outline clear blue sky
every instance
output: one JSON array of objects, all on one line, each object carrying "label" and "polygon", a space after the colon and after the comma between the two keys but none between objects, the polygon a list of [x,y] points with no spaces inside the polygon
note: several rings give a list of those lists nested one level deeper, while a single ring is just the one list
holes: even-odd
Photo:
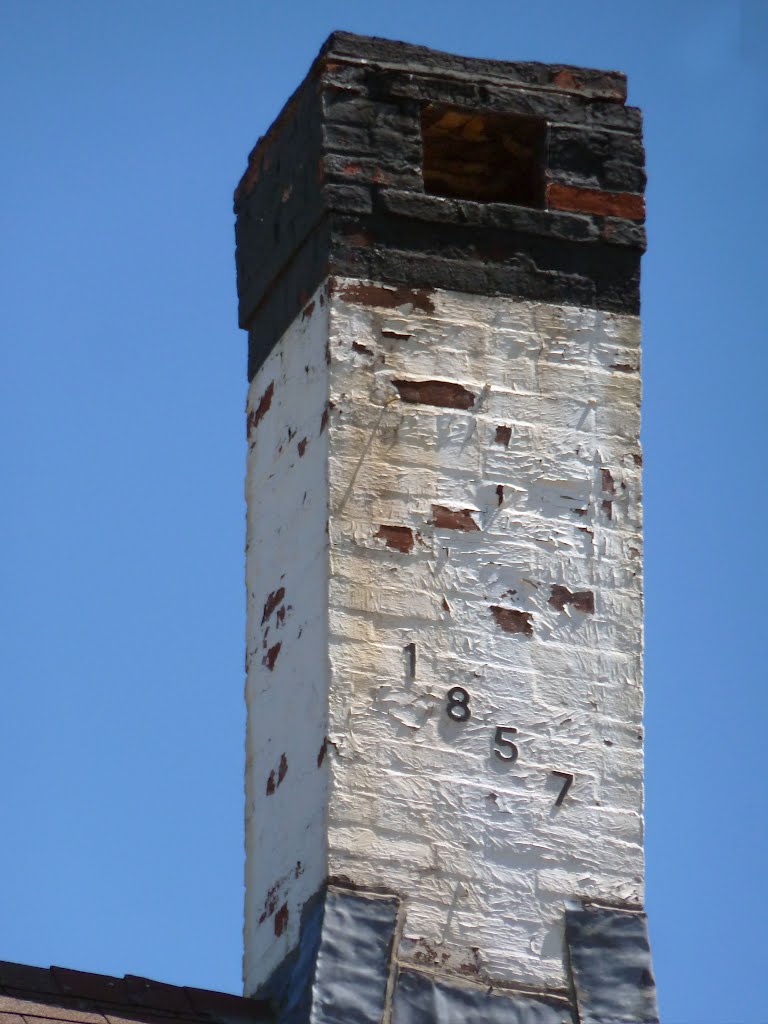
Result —
[{"label": "clear blue sky", "polygon": [[0,266],[0,415],[2,419],[2,693],[0,891],[0,957],[239,991],[241,955],[244,587],[243,582],[245,336],[237,331],[231,194],[251,147],[306,71],[321,42],[335,27],[393,37],[478,56],[569,62],[628,71],[631,100],[646,111],[650,248],[643,267],[647,553],[647,901],[664,1024],[756,1024],[768,1021],[765,993],[768,782],[766,778],[766,419],[765,258],[768,145],[768,5],[762,0],[613,0],[436,0],[247,2],[243,0],[0,0]]}]

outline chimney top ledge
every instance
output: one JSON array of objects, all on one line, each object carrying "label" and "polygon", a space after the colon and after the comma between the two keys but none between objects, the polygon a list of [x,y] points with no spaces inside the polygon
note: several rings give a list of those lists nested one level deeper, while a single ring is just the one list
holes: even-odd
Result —
[{"label": "chimney top ledge", "polygon": [[473,81],[487,79],[522,88],[545,89],[565,93],[573,93],[586,97],[625,103],[627,96],[627,80],[625,74],[617,71],[586,68],[567,64],[535,62],[514,62],[489,58],[468,57],[409,43],[337,30],[331,33],[321,48],[316,63],[335,60],[347,63],[363,63],[423,74],[436,74],[456,78],[471,77]]}]

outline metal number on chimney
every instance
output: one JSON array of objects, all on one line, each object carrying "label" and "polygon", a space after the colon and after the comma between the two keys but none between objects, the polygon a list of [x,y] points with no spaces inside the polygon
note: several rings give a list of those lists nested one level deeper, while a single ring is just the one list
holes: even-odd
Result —
[{"label": "metal number on chimney", "polygon": [[[519,756],[519,748],[512,738],[517,735],[518,730],[510,726],[500,726],[495,728],[493,750],[495,757],[502,761],[509,763],[517,761]],[[453,721],[459,723],[466,723],[471,717],[469,692],[461,686],[454,686],[448,691],[445,709],[448,717]],[[561,807],[574,781],[575,777],[573,773],[553,769],[550,774],[563,780],[563,784],[555,800],[555,807]]]}]

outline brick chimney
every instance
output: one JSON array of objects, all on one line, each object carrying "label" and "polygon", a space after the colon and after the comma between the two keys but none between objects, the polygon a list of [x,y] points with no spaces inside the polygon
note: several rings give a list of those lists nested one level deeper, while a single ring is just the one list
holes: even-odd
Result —
[{"label": "brick chimney", "polygon": [[643,905],[642,633],[639,272],[645,241],[640,113],[627,105],[624,75],[572,67],[475,59],[337,32],[329,38],[304,81],[254,149],[235,196],[240,323],[249,336],[247,503],[247,752],[245,992],[271,999],[281,1021],[643,1021],[657,1020]]}]

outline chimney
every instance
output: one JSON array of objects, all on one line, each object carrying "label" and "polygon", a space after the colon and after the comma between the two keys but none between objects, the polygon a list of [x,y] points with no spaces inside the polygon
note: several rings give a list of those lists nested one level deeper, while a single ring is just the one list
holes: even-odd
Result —
[{"label": "chimney", "polygon": [[639,272],[644,244],[644,163],[639,110],[627,105],[624,75],[573,67],[467,58],[379,39],[334,32],[300,86],[253,151],[235,196],[240,323],[249,337],[247,424],[247,706],[245,992],[271,999],[280,1021],[509,1021],[657,1021],[643,905],[642,620]]}]

